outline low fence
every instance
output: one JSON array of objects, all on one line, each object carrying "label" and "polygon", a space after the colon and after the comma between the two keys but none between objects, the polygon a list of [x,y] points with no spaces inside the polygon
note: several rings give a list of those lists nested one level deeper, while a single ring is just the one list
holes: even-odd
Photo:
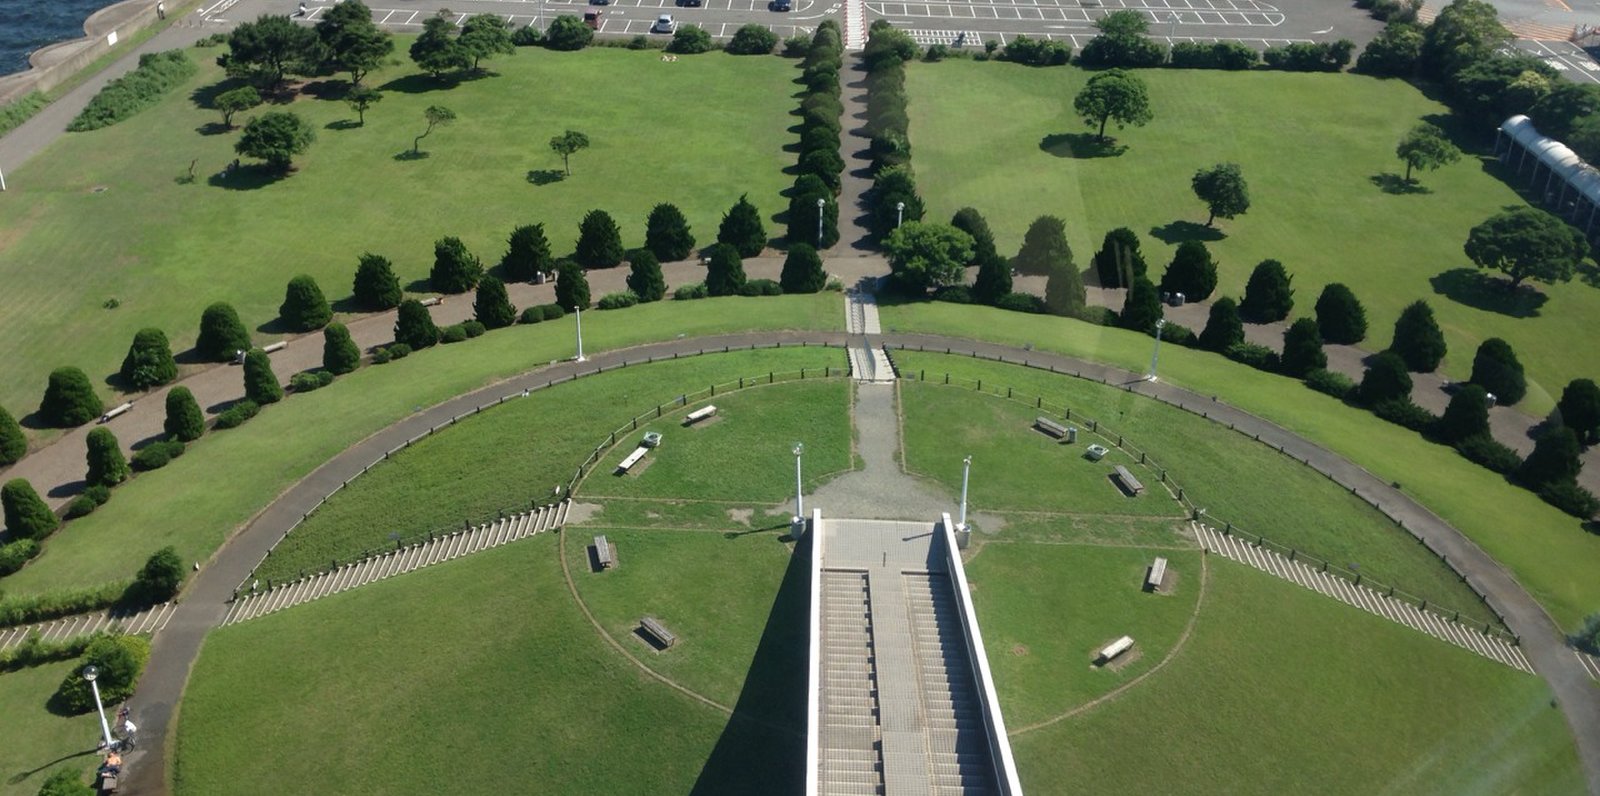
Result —
[{"label": "low fence", "polygon": [[[606,442],[596,447],[565,486],[549,497],[537,497],[464,517],[461,524],[440,527],[407,535],[392,534],[393,550],[406,547],[539,507],[542,502],[569,496],[596,461],[615,446],[620,436],[638,428],[639,422],[659,418],[670,408],[680,408],[688,403],[754,386],[786,381],[848,376],[848,367],[807,368],[787,373],[771,372],[711,386],[699,392],[684,394],[635,417],[610,434]],[[660,357],[652,356],[593,369],[508,392],[431,426],[381,454],[334,487],[289,527],[266,553],[235,590],[240,593],[273,586],[271,580],[261,581],[256,574],[277,548],[335,495],[380,464],[433,434],[484,411],[516,399],[529,396],[533,391],[632,366],[717,353],[785,347],[779,343],[767,346],[704,348],[694,352]],[[387,546],[378,550],[369,548],[356,555],[330,559],[326,566],[295,574],[297,578],[323,573],[391,549]],[[788,347],[839,348],[828,344],[815,345],[803,342]]]},{"label": "low fence", "polygon": [[[1075,411],[1069,406],[981,380],[952,376],[947,373],[929,375],[925,370],[907,371],[895,365],[903,380],[936,383],[970,389],[1028,405],[1040,412],[1067,422],[1076,422],[1093,434],[1126,453],[1155,474],[1160,483],[1166,486],[1194,520],[1204,520],[1223,533],[1286,556],[1352,583],[1409,603],[1419,608],[1515,644],[1520,642],[1518,637],[1505,628],[1504,617],[1471,582],[1452,565],[1447,556],[1439,554],[1418,534],[1387,512],[1372,498],[1350,490],[1409,533],[1432,553],[1478,596],[1484,609],[1495,617],[1496,623],[1478,621],[1482,618],[1469,612],[1463,622],[1463,613],[1307,552],[1251,532],[1213,516],[1195,504],[1182,486],[1145,451],[1134,446],[1122,435],[1095,419]],[[1204,410],[1164,401],[1178,408],[1208,417]],[[1064,374],[1111,386],[1108,381],[1084,377],[1074,371]],[[994,361],[1038,367],[1027,363],[995,358]],[[1268,445],[1271,449],[1287,456],[1282,447]],[[1295,458],[1301,465],[1310,463]]]}]

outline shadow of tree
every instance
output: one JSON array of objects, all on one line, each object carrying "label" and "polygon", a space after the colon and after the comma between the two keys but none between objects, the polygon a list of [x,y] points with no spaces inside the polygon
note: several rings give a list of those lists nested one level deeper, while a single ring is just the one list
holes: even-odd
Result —
[{"label": "shadow of tree", "polygon": [[1387,172],[1369,176],[1369,181],[1386,193],[1393,195],[1424,194],[1431,194],[1432,190],[1416,182],[1406,182],[1401,175]]},{"label": "shadow of tree", "polygon": [[1119,156],[1126,152],[1128,147],[1109,138],[1105,141],[1100,141],[1096,135],[1091,133],[1076,133],[1074,134],[1050,134],[1041,139],[1039,148],[1046,153],[1063,158],[1089,159]]},{"label": "shadow of tree", "polygon": [[291,173],[272,168],[264,164],[243,164],[231,171],[225,170],[214,174],[206,180],[210,186],[233,190],[254,190],[269,186],[284,179]]},{"label": "shadow of tree", "polygon": [[340,79],[324,79],[305,83],[300,88],[300,93],[314,98],[328,100],[342,100],[352,88],[348,80]]},{"label": "shadow of tree", "polygon": [[425,277],[416,279],[412,281],[404,286],[405,291],[409,293],[427,293],[432,292],[432,286],[430,280]]},{"label": "shadow of tree", "polygon": [[354,129],[364,126],[355,120],[341,119],[327,123],[323,129],[338,131]]},{"label": "shadow of tree", "polygon": [[1448,270],[1429,278],[1435,293],[1470,307],[1518,318],[1537,317],[1549,297],[1531,285],[1522,285],[1515,289],[1509,289],[1509,280],[1472,268],[1463,267]]},{"label": "shadow of tree", "polygon": [[195,129],[197,133],[203,136],[210,136],[219,135],[231,132],[234,128],[221,122],[209,122],[199,126]]},{"label": "shadow of tree", "polygon": [[236,78],[228,78],[218,82],[196,88],[190,95],[190,99],[198,108],[206,110],[216,110],[215,100],[217,96],[227,91],[247,85],[247,81]]},{"label": "shadow of tree", "polygon": [[427,151],[417,150],[404,150],[393,156],[394,160],[403,162],[423,160],[430,157],[431,153]]},{"label": "shadow of tree", "polygon": [[434,77],[430,75],[417,73],[392,80],[379,87],[379,91],[417,94],[448,90],[458,85],[462,81],[451,76]]},{"label": "shadow of tree", "polygon": [[1152,237],[1170,245],[1191,241],[1215,242],[1224,239],[1227,235],[1220,229],[1189,221],[1175,221],[1161,227],[1152,227],[1149,233]]},{"label": "shadow of tree", "polygon": [[543,186],[563,181],[566,175],[561,170],[553,169],[528,170],[526,177],[527,181],[532,184],[538,186]]}]

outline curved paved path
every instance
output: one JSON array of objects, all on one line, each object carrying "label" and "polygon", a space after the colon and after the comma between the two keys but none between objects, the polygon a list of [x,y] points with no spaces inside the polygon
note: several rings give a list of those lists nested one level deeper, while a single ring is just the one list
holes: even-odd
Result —
[{"label": "curved paved path", "polygon": [[[311,506],[386,450],[431,426],[507,392],[541,388],[549,384],[643,360],[719,349],[801,344],[842,346],[852,339],[844,333],[775,333],[742,334],[669,341],[601,354],[581,365],[569,362],[541,368],[454,399],[414,415],[351,447],[296,484],[231,539],[195,577],[167,628],[155,641],[149,666],[135,699],[147,743],[131,756],[129,794],[165,794],[165,760],[179,700],[206,633],[222,620],[232,591],[267,550]],[[1182,407],[1203,407],[1207,416],[1283,450],[1343,484],[1377,500],[1381,509],[1447,556],[1522,640],[1526,656],[1551,687],[1573,733],[1591,793],[1600,794],[1600,694],[1566,648],[1560,629],[1525,590],[1479,547],[1415,501],[1359,467],[1275,425],[1230,406],[1168,384],[1137,381],[1137,374],[1064,356],[1022,350],[1001,345],[926,335],[876,335],[871,342],[902,348],[919,347],[1053,369],[1112,384],[1130,383],[1133,391]]]}]

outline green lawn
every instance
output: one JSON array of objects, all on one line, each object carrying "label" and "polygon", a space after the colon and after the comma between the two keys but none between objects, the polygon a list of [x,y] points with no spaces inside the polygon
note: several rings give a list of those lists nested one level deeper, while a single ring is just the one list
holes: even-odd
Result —
[{"label": "green lawn", "polygon": [[[803,759],[803,734],[774,732],[750,721],[730,725],[727,716],[652,680],[603,642],[572,601],[562,578],[554,534],[532,539],[212,633],[191,678],[177,727],[174,775],[176,794],[329,793],[333,794],[751,792],[773,776],[794,778]],[[767,569],[775,591],[782,565]],[[770,602],[751,610],[758,626]]]},{"label": "green lawn", "polygon": [[[473,341],[426,351],[390,364],[366,367],[319,391],[288,398],[239,429],[209,434],[173,464],[119,488],[113,501],[89,517],[76,520],[49,540],[41,557],[2,583],[9,594],[18,595],[90,585],[130,577],[152,552],[171,543],[186,560],[204,560],[236,529],[290,485],[354,443],[424,407],[571,354],[573,325],[566,320],[499,330]],[[712,299],[685,304],[666,302],[588,316],[584,327],[589,351],[620,348],[683,334],[689,336],[762,328],[829,329],[839,326],[839,298],[835,293],[812,296]],[[787,362],[792,355],[810,363],[840,365],[844,356],[839,350],[810,349],[797,352],[763,351],[745,361],[762,363],[717,375],[717,380],[769,369],[768,362]],[[609,427],[642,407],[675,394],[672,390],[651,390],[602,418]]]},{"label": "green lawn", "polygon": [[[1163,349],[1161,372],[1163,380],[1221,399],[1279,424],[1393,482],[1473,539],[1514,574],[1562,625],[1571,628],[1600,606],[1600,580],[1592,577],[1594,562],[1600,562],[1600,536],[1585,532],[1579,522],[1451,451],[1307,388],[1294,380],[1257,371],[1210,353],[1172,346]],[[1147,336],[1065,319],[938,303],[883,308],[885,330],[951,335],[1056,351],[1139,371],[1147,367],[1152,343]]]},{"label": "green lawn", "polygon": [[[1581,794],[1585,788],[1571,737],[1544,684],[1538,679],[1233,562],[1212,558],[1210,582],[1193,638],[1169,666],[1118,698],[1048,727],[1011,737],[1022,781],[1030,794],[1078,793],[1085,782],[1114,782],[1131,792],[1188,794],[1383,793],[1430,794],[1491,793]],[[1037,582],[992,578],[994,586],[976,593],[981,615],[1000,588],[1036,593]],[[1002,683],[1001,698],[1008,717],[1026,708],[1010,701],[1017,693]],[[1058,675],[1081,677],[1082,667],[1068,665]],[[1006,654],[990,646],[992,660]]]},{"label": "green lawn", "polygon": [[[805,444],[804,469],[810,490],[851,467],[850,384],[842,378],[777,384],[704,400],[619,438],[619,445],[605,456],[580,488],[582,498],[606,502],[609,497],[780,503],[794,494],[792,447],[796,440]],[[663,435],[662,446],[650,453],[626,475],[615,475],[616,464],[632,453],[644,433],[655,430]],[[687,428],[680,425],[684,414],[709,403],[718,407],[718,415]]]},{"label": "green lawn", "polygon": [[94,752],[101,733],[98,720],[93,713],[72,717],[61,717],[47,710],[46,703],[65,677],[78,667],[77,659],[0,673],[0,715],[5,717],[7,741],[0,745],[0,796],[34,796],[45,779],[58,768],[72,768],[86,775],[100,763]]},{"label": "green lawn", "polygon": [[[554,485],[564,485],[597,444],[633,416],[685,392],[773,370],[820,369],[838,358],[838,351],[815,347],[708,355],[631,367],[543,390],[462,421],[406,449],[339,492],[290,535],[256,573],[259,577],[280,580],[327,565],[328,561],[391,545],[392,533],[408,538],[430,530],[461,526],[464,520],[479,522],[501,510],[554,501]],[[844,426],[844,446],[848,446],[848,424],[843,400],[836,401],[833,424]],[[763,387],[776,395],[811,385]],[[817,385],[843,393],[843,382]],[[847,463],[847,447],[836,457]]]},{"label": "green lawn", "polygon": [[1072,157],[1068,137],[1086,138],[1091,132],[1072,110],[1072,98],[1091,74],[1076,68],[1045,69],[961,60],[911,66],[908,83],[915,167],[931,218],[947,221],[960,206],[975,206],[989,219],[1002,252],[1015,252],[1027,224],[1044,213],[1063,217],[1079,264],[1086,265],[1107,230],[1125,225],[1140,234],[1153,277],[1158,279],[1181,238],[1205,234],[1206,213],[1188,184],[1195,170],[1221,161],[1240,163],[1251,192],[1250,212],[1217,225],[1225,237],[1209,244],[1220,265],[1220,292],[1240,296],[1251,269],[1264,258],[1280,259],[1295,277],[1296,315],[1309,315],[1324,284],[1336,281],[1347,283],[1368,308],[1370,350],[1387,347],[1400,309],[1421,297],[1433,305],[1451,349],[1443,367],[1452,377],[1466,379],[1479,341],[1499,336],[1511,342],[1528,371],[1531,389],[1522,409],[1542,416],[1571,378],[1600,376],[1600,355],[1593,347],[1575,348],[1569,342],[1592,337],[1600,310],[1600,291],[1580,280],[1542,289],[1549,299],[1531,318],[1471,307],[1450,293],[1485,306],[1504,299],[1503,292],[1483,288],[1461,248],[1471,227],[1521,199],[1477,153],[1419,179],[1428,193],[1389,194],[1373,183],[1374,176],[1404,172],[1393,151],[1403,133],[1422,119],[1436,120],[1448,110],[1407,84],[1348,74],[1235,73],[1195,70],[1143,70],[1155,119],[1144,127],[1110,131],[1127,150],[1114,157]]},{"label": "green lawn", "polygon": [[[210,50],[193,50],[201,75],[155,107],[109,129],[66,136],[8,177],[7,199],[0,208],[0,331],[8,354],[0,362],[0,402],[18,416],[34,411],[50,369],[67,364],[82,366],[96,383],[116,370],[137,328],[162,327],[180,351],[193,342],[202,308],[214,301],[232,301],[249,328],[274,320],[287,280],[299,272],[314,275],[332,301],[348,296],[358,256],[367,250],[391,257],[404,284],[427,275],[436,238],[457,235],[490,266],[497,263],[513,226],[543,222],[557,255],[572,252],[582,214],[599,207],[614,215],[628,247],[642,244],[645,215],[658,202],[675,202],[686,214],[700,243],[711,243],[722,214],[745,192],[769,219],[782,208],[794,91],[794,61],[709,54],[662,63],[658,53],[605,48],[565,54],[530,47],[486,63],[496,74],[447,88],[418,77],[404,54],[410,38],[397,40],[398,64],[367,78],[386,95],[362,127],[344,128],[355,117],[342,100],[301,97],[288,108],[310,121],[318,136],[291,177],[264,184],[250,174],[222,186],[207,181],[235,157],[232,147],[240,133],[203,134],[221,115],[196,104],[223,77]],[[562,167],[546,141],[568,128],[588,133],[593,145],[572,158],[572,178],[545,184],[533,177]],[[422,109],[435,103],[454,109],[460,119],[425,138],[426,160],[396,160],[424,128]],[[178,183],[194,161],[196,183]],[[112,297],[121,302],[115,311],[101,308]]]},{"label": "green lawn", "polygon": [[[1015,730],[1053,717],[1111,691],[1149,671],[1170,653],[1196,607],[1200,585],[1201,552],[1111,547],[990,542],[966,564],[980,623],[1008,729]],[[1136,652],[1115,667],[1092,667],[1097,651],[1125,634],[1136,639]],[[1151,594],[1141,590],[1148,566],[1156,555],[1168,558],[1167,582],[1172,594]]]},{"label": "green lawn", "polygon": [[[1227,522],[1476,617],[1490,621],[1494,617],[1448,567],[1380,513],[1313,470],[1220,425],[1183,410],[1093,382],[1034,369],[943,355],[905,352],[896,356],[904,370],[982,379],[986,389],[1014,387],[1018,395],[1047,396],[1054,403],[1071,405],[1076,415],[1096,419],[1135,448],[1146,451],[1217,525]],[[1144,495],[1129,501],[1102,478],[1108,467],[1091,465],[1079,457],[1088,437],[1081,436],[1078,447],[1050,450],[1058,464],[1035,463],[1022,452],[1032,447],[1056,448],[1055,443],[1026,427],[1038,413],[1030,404],[936,383],[903,383],[909,420],[937,405],[935,415],[1002,415],[1006,422],[992,423],[988,440],[965,440],[974,456],[973,499],[976,508],[1043,508],[1066,512],[1132,513],[1132,508],[1102,509],[1097,501],[1133,507],[1142,504],[1181,514],[1174,503],[1160,494],[1154,473],[1134,467],[1148,487]],[[924,424],[942,433],[914,432],[907,435],[940,455],[920,458],[917,446],[907,446],[913,468],[919,460],[960,462],[961,450],[950,446],[960,439],[946,422]],[[985,502],[985,495],[999,490],[1039,496],[1032,505]],[[950,466],[936,472],[935,477],[959,489],[960,467]],[[1060,477],[1065,468],[1093,471],[1093,483]],[[1084,497],[1071,488],[1077,483],[1092,487]]]}]

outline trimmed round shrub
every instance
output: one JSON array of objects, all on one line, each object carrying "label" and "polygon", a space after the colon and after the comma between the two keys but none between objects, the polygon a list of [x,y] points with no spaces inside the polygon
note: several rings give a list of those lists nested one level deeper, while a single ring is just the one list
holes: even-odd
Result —
[{"label": "trimmed round shrub", "polygon": [[241,425],[258,414],[261,406],[252,401],[246,399],[238,401],[217,416],[214,428],[220,430],[230,429]]},{"label": "trimmed round shrub", "polygon": [[97,505],[104,505],[111,499],[112,493],[111,489],[104,485],[96,485],[88,485],[81,494],[94,500]]},{"label": "trimmed round shrub", "polygon": [[330,323],[324,328],[323,365],[327,372],[334,375],[342,375],[352,372],[358,368],[361,360],[361,351],[352,338],[346,326],[341,323]]},{"label": "trimmed round shrub", "polygon": [[259,405],[265,405],[277,402],[283,398],[284,392],[280,382],[273,370],[270,356],[262,349],[252,349],[246,356],[243,364],[244,392],[247,399]]},{"label": "trimmed round shrub", "polygon": [[740,295],[753,297],[762,296],[778,296],[783,294],[782,286],[777,282],[769,279],[755,279],[747,281],[740,289]]},{"label": "trimmed round shrub", "polygon": [[1367,321],[1363,306],[1348,287],[1340,283],[1331,283],[1324,288],[1315,305],[1316,318],[1324,340],[1329,343],[1352,345],[1360,342],[1366,337]]},{"label": "trimmed round shrub", "polygon": [[964,285],[946,285],[935,290],[932,296],[932,300],[958,304],[973,304],[974,300],[971,289]]},{"label": "trimmed round shrub", "polygon": [[90,431],[86,439],[87,483],[108,486],[113,486],[126,480],[130,474],[130,469],[115,435],[108,427],[100,426]]},{"label": "trimmed round shrub", "polygon": [[1023,293],[1008,293],[997,300],[994,306],[1000,309],[1035,314],[1042,314],[1047,311],[1042,299],[1031,294]]},{"label": "trimmed round shrub", "polygon": [[729,54],[742,55],[770,54],[777,45],[779,37],[764,25],[751,23],[740,27],[724,48]]},{"label": "trimmed round shrub", "polygon": [[565,316],[566,310],[558,303],[550,303],[539,306],[545,321],[559,320]]},{"label": "trimmed round shrub", "polygon": [[403,290],[389,260],[379,255],[364,253],[360,258],[353,285],[354,302],[363,309],[370,311],[381,311],[397,307],[403,298]]},{"label": "trimmed round shrub", "polygon": [[1385,351],[1374,356],[1364,374],[1358,390],[1360,400],[1371,407],[1383,402],[1404,398],[1408,399],[1412,388],[1412,382],[1404,361],[1395,352]]},{"label": "trimmed round shrub", "polygon": [[1418,300],[1407,306],[1396,322],[1393,341],[1390,349],[1400,356],[1410,370],[1417,372],[1433,372],[1446,354],[1447,348],[1443,334],[1436,321],[1430,306],[1424,301]]},{"label": "trimmed round shrub", "polygon": [[681,54],[698,54],[708,52],[714,48],[713,40],[708,32],[693,25],[685,24],[678,27],[666,48],[666,52]]},{"label": "trimmed round shrub", "polygon": [[631,291],[621,291],[604,295],[597,304],[597,308],[601,310],[609,310],[620,309],[635,306],[640,302],[638,296]]},{"label": "trimmed round shrub", "polygon": [[1244,297],[1238,306],[1241,319],[1254,323],[1269,323],[1285,320],[1294,307],[1292,279],[1281,262],[1270,259],[1258,264],[1248,280]]},{"label": "trimmed round shrub", "polygon": [[673,294],[674,300],[690,300],[707,298],[710,294],[705,284],[703,283],[694,283],[681,286],[675,289]]},{"label": "trimmed round shrub", "polygon": [[76,367],[61,367],[50,373],[46,390],[39,409],[40,418],[50,427],[67,428],[84,424],[100,416],[105,408],[94,391],[86,374]]},{"label": "trimmed round shrub", "polygon": [[135,389],[145,390],[168,383],[176,379],[178,371],[167,337],[160,329],[151,327],[137,332],[118,373],[125,384]]},{"label": "trimmed round shrub", "polygon": [[0,406],[0,466],[10,465],[23,458],[27,452],[27,440],[20,426],[12,415]]},{"label": "trimmed round shrub", "polygon": [[1356,390],[1356,383],[1349,377],[1342,373],[1321,369],[1316,369],[1305,374],[1304,381],[1308,387],[1341,400],[1347,400],[1353,397]]},{"label": "trimmed round shrub", "polygon": [[177,386],[168,392],[165,401],[166,414],[164,424],[164,431],[170,437],[185,442],[196,440],[204,433],[205,423],[203,413],[191,391],[187,387]]},{"label": "trimmed round shrub", "polygon": [[101,505],[88,496],[80,494],[68,502],[64,514],[65,519],[71,520],[89,515]]},{"label": "trimmed round shrub", "polygon": [[1280,369],[1280,362],[1279,355],[1268,347],[1246,342],[1239,342],[1228,347],[1223,353],[1227,358],[1259,370],[1274,372]]},{"label": "trimmed round shrub", "polygon": [[136,452],[131,461],[132,468],[142,472],[158,469],[165,466],[184,452],[184,446],[182,442],[174,441],[159,441],[150,444]]},{"label": "trimmed round shrub", "polygon": [[1372,408],[1373,413],[1379,418],[1419,433],[1429,433],[1437,426],[1438,418],[1426,409],[1417,405],[1408,396],[1377,403]]},{"label": "trimmed round shrub", "polygon": [[238,351],[246,350],[251,347],[250,336],[233,307],[224,301],[208,306],[202,315],[199,334],[195,346],[196,352],[205,360],[215,362],[229,362],[234,360]]},{"label": "trimmed round shrub", "polygon": [[289,386],[292,391],[298,393],[310,392],[332,384],[336,377],[334,373],[323,369],[303,371],[291,376]]},{"label": "trimmed round shrub", "polygon": [[1514,450],[1495,440],[1489,434],[1480,434],[1457,441],[1453,446],[1461,455],[1469,460],[1501,475],[1512,475],[1521,467],[1523,460]]},{"label": "trimmed round shrub", "polygon": [[479,284],[476,292],[474,304],[474,319],[486,329],[497,329],[512,325],[516,318],[516,309],[510,300],[504,282],[493,276],[485,276]]},{"label": "trimmed round shrub", "polygon": [[469,339],[480,337],[487,332],[487,326],[476,320],[467,320],[462,323],[461,326]]},{"label": "trimmed round shrub", "polygon": [[1491,338],[1484,341],[1476,351],[1470,381],[1495,395],[1498,404],[1509,405],[1517,403],[1526,395],[1527,387],[1524,370],[1509,343],[1499,338]]},{"label": "trimmed round shrub", "polygon": [[519,323],[526,324],[540,323],[545,319],[541,308],[537,306],[524,308],[519,317]]},{"label": "trimmed round shrub", "polygon": [[320,287],[312,276],[303,274],[293,278],[287,285],[284,300],[280,306],[280,317],[289,329],[296,332],[309,332],[324,327],[332,318],[332,311]]},{"label": "trimmed round shrub", "polygon": [[394,331],[395,342],[409,346],[407,351],[430,347],[438,342],[440,333],[427,308],[416,299],[407,299],[400,304]]},{"label": "trimmed round shrub", "polygon": [[82,715],[94,711],[96,706],[91,686],[81,675],[86,665],[94,665],[98,671],[96,684],[103,703],[109,706],[123,701],[132,695],[139,676],[149,656],[149,641],[141,636],[120,635],[99,637],[90,643],[80,661],[66,675],[50,701],[52,710],[69,715]]},{"label": "trimmed round shrub", "polygon": [[8,481],[0,490],[0,507],[10,539],[43,539],[59,527],[59,520],[40,497],[27,480],[19,478]]},{"label": "trimmed round shrub", "polygon": [[465,341],[467,337],[465,329],[459,324],[454,324],[441,328],[440,342],[444,344],[451,344]]}]

